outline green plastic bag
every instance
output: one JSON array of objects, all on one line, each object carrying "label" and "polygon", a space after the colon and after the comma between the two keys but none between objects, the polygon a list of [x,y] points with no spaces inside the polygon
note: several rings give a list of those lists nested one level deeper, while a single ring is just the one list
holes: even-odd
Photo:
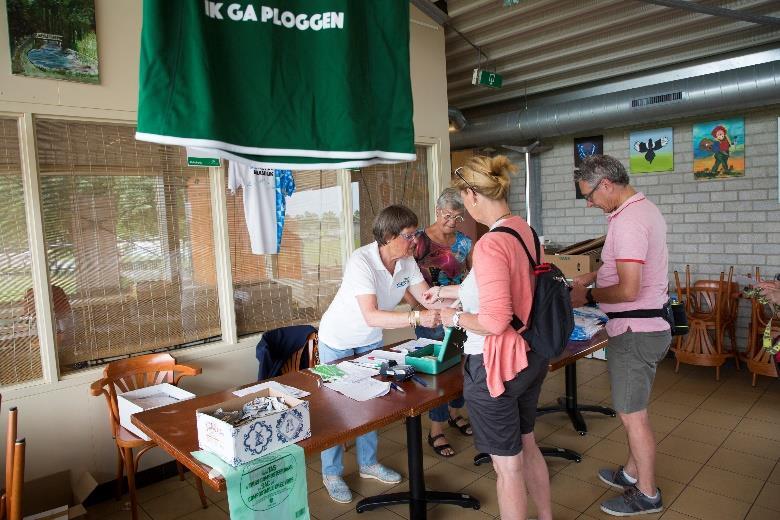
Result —
[{"label": "green plastic bag", "polygon": [[199,461],[219,471],[226,480],[228,500],[231,520],[250,520],[274,518],[279,519],[310,520],[308,504],[305,457],[303,449],[295,443],[283,448],[236,467],[231,466],[214,454],[204,451],[191,452],[193,456]]}]

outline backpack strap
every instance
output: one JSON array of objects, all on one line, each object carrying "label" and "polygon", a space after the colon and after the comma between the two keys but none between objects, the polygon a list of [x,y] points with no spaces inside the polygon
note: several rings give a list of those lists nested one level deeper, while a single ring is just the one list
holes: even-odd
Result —
[{"label": "backpack strap", "polygon": [[533,234],[536,247],[536,258],[535,261],[522,238],[518,232],[511,228],[506,226],[499,226],[489,231],[493,232],[502,232],[510,234],[516,238],[520,243],[525,251],[531,265],[535,269],[540,263],[540,255],[541,251],[540,242],[537,234],[532,227],[531,230]]},{"label": "backpack strap", "polygon": [[[519,241],[527,255],[530,264],[535,272],[540,263],[541,248],[538,236],[534,229],[531,227],[536,247],[536,260],[533,258],[524,241],[518,232],[511,228],[506,226],[499,226],[489,231],[492,232],[502,232],[507,233],[515,237]],[[517,315],[513,313],[510,325],[515,331],[518,331],[526,325]]]}]

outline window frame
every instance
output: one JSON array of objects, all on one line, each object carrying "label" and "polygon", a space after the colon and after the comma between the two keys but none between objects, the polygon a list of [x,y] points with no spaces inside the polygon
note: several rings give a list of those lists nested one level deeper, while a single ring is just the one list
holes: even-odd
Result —
[{"label": "window frame", "polygon": [[[106,110],[47,106],[40,110],[20,111],[7,109],[9,102],[0,102],[0,117],[16,119],[18,129],[25,214],[31,261],[32,284],[35,301],[36,323],[41,352],[42,378],[0,387],[8,398],[20,398],[84,384],[93,380],[102,372],[102,366],[85,369],[65,375],[61,374],[56,350],[55,325],[47,261],[34,122],[36,118],[57,119],[90,123],[136,124],[135,113],[118,111],[106,117]],[[262,333],[239,337],[237,332],[231,266],[226,193],[227,180],[223,166],[208,168],[211,194],[212,220],[218,302],[220,315],[221,339],[210,343],[183,348],[176,353],[183,358],[197,358],[243,350],[255,343]],[[442,140],[429,137],[417,137],[414,145],[428,147],[428,184],[430,196],[430,218],[435,218],[434,203],[443,183],[441,163]],[[353,205],[349,170],[337,170],[337,182],[342,194],[341,210],[345,222],[351,222]],[[348,225],[342,235],[342,267],[355,249],[352,226]]]}]

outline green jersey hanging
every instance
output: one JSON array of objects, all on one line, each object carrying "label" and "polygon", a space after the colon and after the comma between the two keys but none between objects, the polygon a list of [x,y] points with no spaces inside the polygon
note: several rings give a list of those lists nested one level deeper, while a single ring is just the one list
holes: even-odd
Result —
[{"label": "green jersey hanging", "polygon": [[184,0],[145,0],[143,12],[137,139],[165,144],[213,149],[218,156],[261,166],[297,168],[338,168],[415,160],[409,56],[409,3],[405,0],[274,0],[231,2]]}]

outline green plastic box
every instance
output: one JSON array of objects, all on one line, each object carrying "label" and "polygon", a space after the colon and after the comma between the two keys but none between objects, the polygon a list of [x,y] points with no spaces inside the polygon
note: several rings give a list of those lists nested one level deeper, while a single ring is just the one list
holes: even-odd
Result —
[{"label": "green plastic box", "polygon": [[463,351],[466,334],[464,330],[457,328],[445,328],[445,334],[442,342],[433,343],[406,355],[405,360],[406,364],[413,366],[417,372],[428,374],[438,374],[460,363]]}]

